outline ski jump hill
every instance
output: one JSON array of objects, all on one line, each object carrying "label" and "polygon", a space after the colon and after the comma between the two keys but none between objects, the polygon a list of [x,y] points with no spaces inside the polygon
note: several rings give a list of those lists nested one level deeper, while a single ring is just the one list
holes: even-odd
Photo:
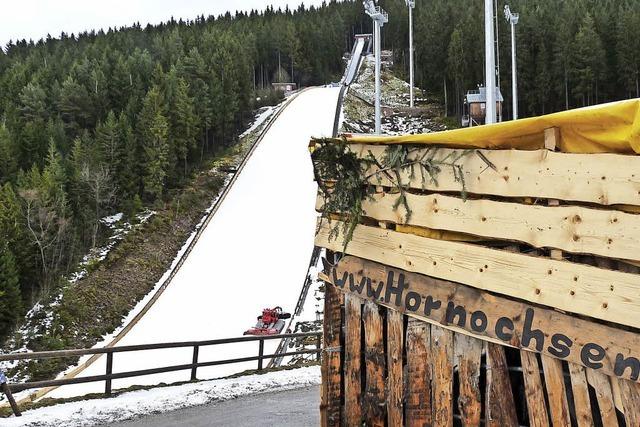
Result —
[{"label": "ski jump hill", "polygon": [[[340,119],[342,98],[346,89],[356,75],[369,38],[358,37],[340,85],[305,89],[293,95],[273,118],[243,163],[191,244],[187,245],[177,264],[164,283],[114,338],[104,338],[104,346],[122,346],[166,342],[207,340],[239,336],[256,321],[256,317],[264,307],[282,306],[288,312],[301,303],[298,296],[307,294],[301,288],[308,271],[310,257],[313,251],[316,222],[315,202],[316,186],[311,163],[308,157],[308,142],[311,137],[333,136]],[[134,353],[118,353],[113,362],[113,372],[120,372],[154,368],[191,361],[192,350],[188,347],[145,351],[144,357]],[[239,358],[256,353],[257,341],[200,348],[200,357],[204,360]],[[190,371],[178,371],[140,377],[113,380],[113,389],[189,381]],[[38,397],[64,398],[103,392],[104,383],[94,382],[41,391]],[[255,361],[228,365],[199,368],[198,379],[209,379],[230,375],[255,368]],[[67,373],[66,377],[87,377],[104,374],[107,358],[103,355],[81,361],[77,368]],[[275,353],[279,340],[264,341],[265,354]]]},{"label": "ski jump hill", "polygon": [[[283,108],[257,145],[222,202],[170,283],[144,315],[118,342],[118,346],[163,342],[206,340],[239,336],[256,321],[256,317],[264,307],[280,306],[292,311],[296,304],[314,245],[315,223],[315,185],[311,164],[308,158],[308,142],[311,137],[331,136],[340,87],[323,87],[303,90]],[[145,369],[189,362],[193,352],[189,347],[147,351],[142,359],[139,354],[119,353],[114,359],[114,372]],[[256,352],[257,341],[201,348],[202,360],[214,360],[218,358],[240,358]],[[114,389],[143,385],[188,381],[190,372],[180,371],[113,381]],[[255,368],[255,361],[230,365],[200,368],[197,375],[201,379],[215,378]],[[68,397],[103,391],[103,383],[88,383],[61,387],[50,392],[46,397]],[[101,356],[76,376],[100,375],[105,372],[106,358]],[[277,340],[265,341],[265,354],[276,351]]]}]

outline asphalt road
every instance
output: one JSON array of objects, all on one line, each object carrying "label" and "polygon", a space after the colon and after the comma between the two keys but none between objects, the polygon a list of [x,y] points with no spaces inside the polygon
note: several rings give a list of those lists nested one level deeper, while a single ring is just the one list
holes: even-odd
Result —
[{"label": "asphalt road", "polygon": [[319,416],[320,394],[319,386],[272,393],[266,393],[254,395],[208,405],[188,408],[160,414],[156,414],[130,421],[105,425],[104,427],[168,427],[179,426],[202,427],[217,426],[262,427],[266,425],[303,427],[319,425]]}]

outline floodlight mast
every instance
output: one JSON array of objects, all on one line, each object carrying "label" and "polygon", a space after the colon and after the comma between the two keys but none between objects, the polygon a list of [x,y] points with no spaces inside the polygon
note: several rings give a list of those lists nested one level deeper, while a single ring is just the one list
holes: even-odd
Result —
[{"label": "floodlight mast", "polygon": [[414,57],[413,34],[413,10],[415,7],[415,0],[405,0],[408,7],[409,21],[409,57],[410,79],[410,107],[413,108],[414,106]]},{"label": "floodlight mast", "polygon": [[373,0],[364,0],[363,3],[366,13],[372,18],[374,25],[374,39],[375,61],[375,134],[381,134],[381,109],[380,105],[381,91],[380,85],[381,59],[381,29],[384,24],[388,22],[388,13],[379,7],[381,6],[376,6]]},{"label": "floodlight mast", "polygon": [[517,84],[517,77],[516,54],[516,42],[515,25],[518,24],[519,18],[519,14],[511,12],[509,5],[504,5],[504,12],[506,20],[510,23],[511,31],[512,76],[512,92],[513,114],[513,120],[516,120],[518,117],[518,107]]},{"label": "floodlight mast", "polygon": [[485,0],[485,88],[486,92],[485,109],[485,124],[489,124],[496,123],[496,79],[494,26],[493,16],[494,12],[493,7],[493,0]]}]

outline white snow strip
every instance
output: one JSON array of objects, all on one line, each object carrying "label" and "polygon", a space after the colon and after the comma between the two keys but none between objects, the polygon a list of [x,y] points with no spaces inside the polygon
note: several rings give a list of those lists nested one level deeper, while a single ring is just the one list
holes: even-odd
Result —
[{"label": "white snow strip", "polygon": [[251,126],[240,135],[240,139],[248,135],[256,129],[263,123],[264,123],[266,119],[270,117],[278,107],[270,106],[262,108],[257,116]]},{"label": "white snow strip", "polygon": [[123,213],[118,213],[113,215],[105,217],[101,219],[101,222],[106,225],[110,225],[117,222],[121,221],[123,216]]},{"label": "white snow strip", "polygon": [[131,419],[147,414],[167,412],[173,410],[218,402],[252,394],[288,390],[320,384],[320,368],[315,366],[267,373],[260,375],[253,375],[230,379],[222,379],[125,393],[114,398],[89,400],[69,403],[27,411],[19,418],[0,419],[0,425],[7,427],[29,426],[48,427],[60,427],[91,426]]}]

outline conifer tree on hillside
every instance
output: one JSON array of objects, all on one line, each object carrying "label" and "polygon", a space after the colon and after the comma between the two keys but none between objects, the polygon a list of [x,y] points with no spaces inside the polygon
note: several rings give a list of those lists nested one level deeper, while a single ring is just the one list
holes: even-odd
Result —
[{"label": "conifer tree on hillside", "polygon": [[147,94],[144,100],[142,109],[138,117],[138,125],[143,155],[143,162],[142,166],[144,171],[143,182],[144,192],[150,201],[156,201],[162,196],[168,162],[168,124],[165,115],[164,101],[161,93],[158,87],[154,86]]},{"label": "conifer tree on hillside", "polygon": [[100,161],[105,162],[109,169],[114,170],[116,169],[122,149],[122,141],[119,132],[117,119],[113,111],[110,111],[104,123],[99,122],[96,128],[95,137],[96,143],[99,148]]},{"label": "conifer tree on hillside", "polygon": [[11,141],[11,136],[6,126],[0,124],[0,185],[1,185],[10,180],[10,177],[14,176],[17,170],[16,154],[13,149],[14,147]]},{"label": "conifer tree on hillside", "polygon": [[19,277],[14,256],[11,252],[5,240],[0,243],[0,337],[6,336],[22,311],[22,304],[19,286]]},{"label": "conifer tree on hillside", "polygon": [[605,70],[605,51],[600,37],[596,31],[594,20],[588,13],[584,18],[579,30],[574,39],[574,46],[572,58],[573,66],[573,73],[576,84],[574,91],[574,96],[582,102],[582,105],[588,105],[599,102],[599,84],[603,77]]},{"label": "conifer tree on hillside", "polygon": [[198,128],[199,124],[194,105],[194,100],[189,95],[189,84],[182,78],[170,79],[172,87],[169,103],[170,136],[175,153],[175,157],[183,178],[187,176],[189,153],[193,150],[198,133]]},{"label": "conifer tree on hillside", "polygon": [[116,198],[120,200],[123,210],[128,214],[135,213],[133,200],[141,194],[141,172],[138,166],[141,161],[141,149],[132,126],[124,113],[122,113],[118,120],[119,135],[123,142],[123,148],[118,161],[119,168],[118,168],[115,176],[116,186],[118,191]]},{"label": "conifer tree on hillside", "polygon": [[616,46],[619,53],[618,60],[618,70],[625,88],[630,96],[640,97],[640,33],[637,28],[640,28],[640,13],[630,13],[621,9],[620,14],[620,21],[616,38]]},{"label": "conifer tree on hillside", "polygon": [[458,117],[461,115],[460,106],[460,102],[462,98],[462,81],[466,65],[464,61],[465,60],[463,39],[462,36],[463,31],[461,27],[456,27],[452,34],[448,49],[448,58],[447,69],[448,75],[454,82],[454,97],[456,108],[455,112]]}]

